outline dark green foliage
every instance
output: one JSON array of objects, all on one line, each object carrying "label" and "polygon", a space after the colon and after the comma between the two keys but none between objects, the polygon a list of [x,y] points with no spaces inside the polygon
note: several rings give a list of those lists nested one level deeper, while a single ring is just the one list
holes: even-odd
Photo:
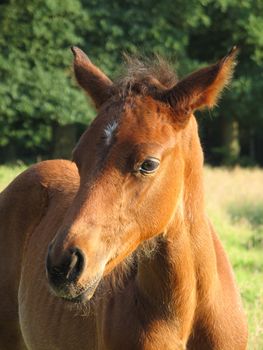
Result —
[{"label": "dark green foliage", "polygon": [[80,46],[83,42],[83,29],[88,21],[88,15],[82,8],[80,2],[76,0],[65,1],[39,0],[32,1],[26,0],[14,0],[0,6],[1,17],[0,48],[0,71],[1,75],[0,98],[1,102],[0,109],[0,146],[15,145],[31,151],[38,149],[41,153],[47,149],[51,138],[53,123],[65,124],[79,121],[86,122],[92,117],[83,94],[74,86],[71,71],[71,63],[72,59],[69,48],[73,42]]},{"label": "dark green foliage", "polygon": [[[263,28],[263,0],[258,0],[219,0],[208,4],[205,9],[205,13],[210,22],[208,27],[201,25],[198,29],[190,32],[189,41],[189,55],[202,61],[212,62],[222,55],[234,44],[240,46],[240,51],[234,79],[231,85],[231,90],[225,94],[217,109],[212,112],[212,116],[219,117],[216,122],[207,117],[204,122],[205,134],[211,134],[209,142],[210,150],[210,156],[215,159],[219,152],[222,156],[217,158],[227,164],[241,163],[251,165],[257,161],[263,164],[263,158],[261,158],[263,133],[260,132],[261,145],[258,144],[258,130],[263,128],[262,96],[263,88],[263,38],[262,34]],[[236,149],[236,153],[230,152],[232,143],[241,144]],[[230,134],[234,122],[238,126],[239,132],[234,131],[231,136]],[[216,134],[218,139],[213,140]],[[218,127],[221,135],[218,135]]]},{"label": "dark green foliage", "polygon": [[[55,146],[53,138],[57,133],[59,126],[77,123],[87,124],[94,115],[94,111],[76,85],[72,76],[71,67],[72,57],[69,48],[72,44],[77,45],[84,49],[95,63],[113,78],[118,74],[123,52],[136,53],[147,55],[158,53],[171,58],[180,76],[186,74],[204,64],[212,62],[225,55],[228,49],[234,44],[239,44],[241,48],[238,67],[231,90],[225,94],[220,106],[206,117],[202,114],[202,126],[205,147],[210,160],[216,162],[224,161],[229,164],[239,161],[248,162],[263,161],[259,145],[263,137],[263,117],[261,107],[263,83],[263,43],[262,39],[263,21],[263,0],[218,0],[178,0],[174,1],[140,0],[115,0],[111,1],[99,0],[9,0],[0,4],[0,132],[0,159],[12,157],[42,154],[49,156]],[[234,135],[229,131],[234,124],[238,126]]]}]

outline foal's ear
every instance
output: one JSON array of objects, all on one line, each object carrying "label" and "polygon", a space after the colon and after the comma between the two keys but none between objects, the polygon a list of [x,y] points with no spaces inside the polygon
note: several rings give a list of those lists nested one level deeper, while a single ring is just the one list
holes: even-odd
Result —
[{"label": "foal's ear", "polygon": [[180,117],[189,116],[195,109],[201,109],[206,107],[210,108],[215,105],[224,87],[230,82],[235,64],[235,59],[237,55],[238,51],[236,47],[233,47],[229,54],[222,59],[217,63],[199,70],[193,73],[177,83],[176,85],[165,93],[165,98],[173,108],[179,115]]},{"label": "foal's ear", "polygon": [[74,55],[74,70],[76,78],[79,84],[86,92],[92,99],[97,109],[108,99],[109,95],[109,91],[112,84],[111,80],[97,67],[93,64],[82,50],[76,47],[70,47]]}]

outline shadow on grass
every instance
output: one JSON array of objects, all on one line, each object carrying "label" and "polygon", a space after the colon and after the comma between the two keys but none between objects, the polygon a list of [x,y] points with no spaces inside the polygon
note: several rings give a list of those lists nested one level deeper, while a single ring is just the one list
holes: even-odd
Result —
[{"label": "shadow on grass", "polygon": [[247,243],[247,248],[258,247],[263,247],[263,202],[255,202],[257,203],[249,202],[238,203],[231,203],[228,207],[228,213],[233,223],[241,223],[243,222],[248,223],[253,231],[253,233]]}]

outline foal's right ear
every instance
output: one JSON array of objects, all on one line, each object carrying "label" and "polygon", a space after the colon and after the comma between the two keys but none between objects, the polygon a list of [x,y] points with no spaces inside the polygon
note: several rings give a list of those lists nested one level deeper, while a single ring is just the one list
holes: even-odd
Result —
[{"label": "foal's right ear", "polygon": [[109,93],[112,82],[100,69],[93,64],[82,50],[77,47],[71,47],[74,57],[74,70],[76,78],[79,84],[86,92],[92,99],[97,109],[109,98]]}]

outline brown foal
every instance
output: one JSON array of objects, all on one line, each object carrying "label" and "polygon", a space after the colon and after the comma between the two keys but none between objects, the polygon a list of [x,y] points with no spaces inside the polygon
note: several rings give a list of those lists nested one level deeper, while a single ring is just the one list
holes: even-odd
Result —
[{"label": "brown foal", "polygon": [[197,123],[193,114],[195,110],[214,105],[221,91],[231,78],[236,54],[235,49],[217,63],[197,71],[179,82],[163,62],[149,66],[136,61],[129,63],[128,74],[114,83],[95,66],[80,49],[73,47],[76,80],[96,104],[98,115],[81,138],[73,153],[73,162],[59,160],[43,162],[33,166],[14,180],[0,195],[0,311],[0,349],[61,350],[107,350],[175,350],[183,349],[246,350],[247,328],[243,309],[230,264],[223,248],[205,212],[203,182],[203,155],[198,135]]}]

